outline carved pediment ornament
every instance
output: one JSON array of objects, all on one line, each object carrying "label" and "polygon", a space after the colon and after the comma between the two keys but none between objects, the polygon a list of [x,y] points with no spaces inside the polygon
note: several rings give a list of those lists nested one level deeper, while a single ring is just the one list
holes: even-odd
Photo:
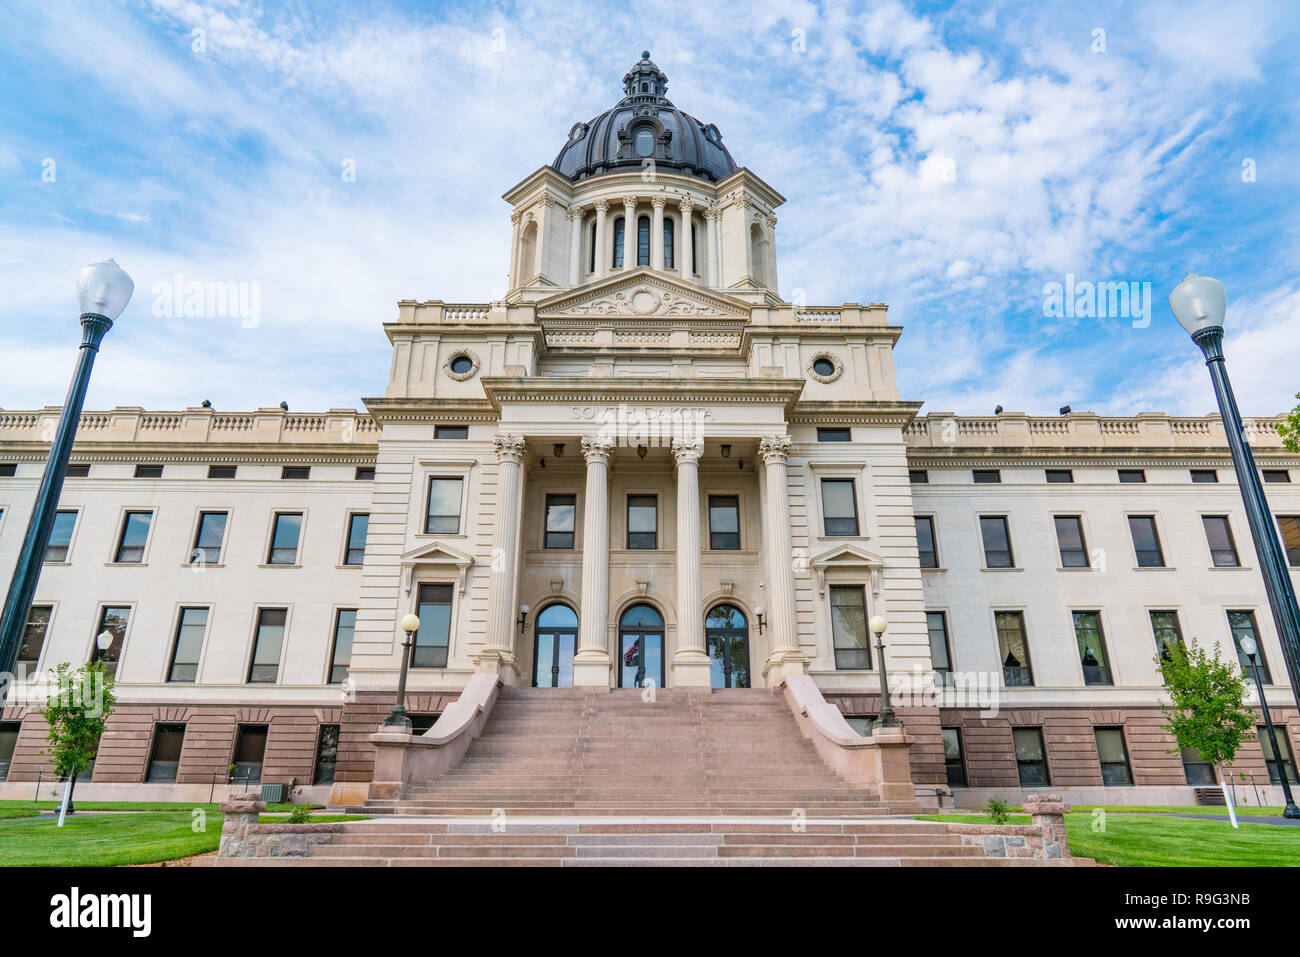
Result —
[{"label": "carved pediment ornament", "polygon": [[631,315],[645,317],[655,316],[670,317],[706,317],[717,311],[704,304],[691,300],[670,291],[655,289],[645,284],[634,289],[621,291],[586,302],[571,305],[565,311],[576,316],[610,316]]}]

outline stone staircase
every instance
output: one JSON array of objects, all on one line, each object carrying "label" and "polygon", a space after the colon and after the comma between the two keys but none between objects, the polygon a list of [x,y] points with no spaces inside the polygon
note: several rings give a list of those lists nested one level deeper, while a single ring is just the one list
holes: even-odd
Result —
[{"label": "stone staircase", "polygon": [[919,803],[882,802],[873,789],[855,786],[833,773],[798,729],[784,697],[765,689],[695,690],[657,689],[650,701],[637,689],[602,691],[503,687],[484,729],[458,765],[435,780],[412,786],[397,800],[370,800],[354,811],[362,814],[584,816],[805,816],[809,818],[856,817],[919,812]]}]

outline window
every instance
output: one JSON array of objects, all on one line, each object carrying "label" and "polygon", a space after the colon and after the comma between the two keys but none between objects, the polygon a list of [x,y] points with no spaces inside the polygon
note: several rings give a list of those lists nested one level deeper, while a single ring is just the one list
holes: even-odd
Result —
[{"label": "window", "polygon": [[435,427],[435,434],[433,438],[443,440],[464,440],[468,438],[468,426],[439,425]]},{"label": "window", "polygon": [[690,225],[691,251],[691,275],[698,274],[698,241],[694,221]]},{"label": "window", "polygon": [[226,512],[201,512],[191,559],[194,564],[216,564],[220,562],[222,547],[228,516]]},{"label": "window", "polygon": [[1285,469],[1265,469],[1261,471],[1264,483],[1290,483],[1290,478],[1289,471]]},{"label": "window", "polygon": [[738,495],[712,495],[708,497],[709,517],[710,548],[716,550],[738,550],[740,546]]},{"label": "window", "polygon": [[1090,567],[1089,559],[1080,516],[1054,516],[1054,522],[1062,567],[1069,568],[1079,567],[1084,568]]},{"label": "window", "polygon": [[[643,127],[635,132],[635,147],[638,156],[644,157],[648,157],[652,155],[654,151],[654,136],[652,130]],[[647,84],[642,83],[642,92],[648,92]]]},{"label": "window", "polygon": [[453,593],[452,584],[434,584],[426,583],[419,586],[417,612],[420,622],[411,651],[410,667],[447,667]]},{"label": "window", "polygon": [[[131,607],[121,606],[103,607],[95,636],[92,653],[92,661],[98,660],[103,662],[106,673],[110,675],[116,675],[124,638],[131,611]],[[101,650],[98,645],[98,636],[106,631],[112,635],[112,641],[107,649]]]},{"label": "window", "polygon": [[923,469],[911,469],[908,474],[910,484],[928,484],[928,471]]},{"label": "window", "polygon": [[817,442],[851,442],[851,429],[847,428],[817,428]]},{"label": "window", "polygon": [[275,513],[271,546],[268,557],[268,564],[292,565],[296,563],[302,524],[302,513]]},{"label": "window", "polygon": [[1157,610],[1149,612],[1150,621],[1157,650],[1159,657],[1168,661],[1171,656],[1170,649],[1174,646],[1183,647],[1183,641],[1176,611],[1170,610]]},{"label": "window", "polygon": [[657,495],[629,495],[627,501],[627,549],[647,549],[652,550],[657,548]]},{"label": "window", "polygon": [[650,261],[650,218],[642,215],[638,220],[637,229],[637,266],[648,266]]},{"label": "window", "polygon": [[1001,480],[1000,474],[1000,470],[972,470],[972,480],[976,484],[1000,484]]},{"label": "window", "polygon": [[845,715],[845,721],[856,734],[867,737],[872,735],[877,716],[873,715]]},{"label": "window", "polygon": [[942,728],[942,734],[947,782],[950,787],[968,787],[960,729],[956,728]]},{"label": "window", "polygon": [[1193,483],[1217,483],[1218,479],[1217,470],[1211,469],[1194,469],[1189,471]]},{"label": "window", "polygon": [[425,530],[426,534],[442,533],[457,534],[460,530],[460,515],[463,485],[463,479],[458,477],[432,477],[429,481],[429,491]]},{"label": "window", "polygon": [[856,506],[855,481],[851,479],[823,479],[821,483],[824,526],[825,536],[855,536],[859,534],[859,530]]},{"label": "window", "polygon": [[1114,728],[1095,728],[1095,736],[1104,786],[1131,786],[1133,782],[1126,746],[1122,729],[1114,726]]},{"label": "window", "polygon": [[313,784],[318,785],[334,784],[338,753],[340,725],[320,725],[316,755],[315,768],[313,776]]},{"label": "window", "polygon": [[835,363],[829,358],[823,356],[815,359],[812,365],[812,371],[823,378],[829,378],[835,374]]},{"label": "window", "polygon": [[1073,621],[1085,685],[1109,685],[1114,682],[1109,670],[1099,611],[1073,612]]},{"label": "window", "polygon": [[32,605],[30,609],[22,634],[17,653],[16,668],[19,674],[34,672],[38,664],[52,613],[52,605]]},{"label": "window", "polygon": [[21,722],[0,722],[0,782],[6,781],[12,762],[21,726]]},{"label": "window", "polygon": [[355,470],[354,479],[358,481],[373,481],[375,478],[375,466],[357,466]]},{"label": "window", "polygon": [[1118,469],[1118,479],[1120,483],[1146,483],[1146,475],[1144,469]]},{"label": "window", "polygon": [[674,268],[674,250],[675,224],[674,220],[666,218],[663,223],[663,244],[664,268],[669,269]]},{"label": "window", "polygon": [[337,612],[332,646],[329,677],[328,681],[332,684],[342,683],[347,676],[350,665],[350,659],[354,638],[357,609],[341,609]]},{"label": "window", "polygon": [[1073,475],[1072,470],[1066,469],[1046,469],[1045,474],[1046,482],[1050,484],[1064,484],[1073,483]]},{"label": "window", "polygon": [[1228,518],[1227,516],[1203,516],[1203,522],[1212,558],[1212,562],[1215,567],[1239,567],[1239,561]]},{"label": "window", "polygon": [[135,478],[161,478],[163,474],[163,465],[136,465],[134,472]]},{"label": "window", "polygon": [[344,565],[362,565],[364,561],[369,515],[365,513],[354,513],[349,516],[347,544],[346,545],[344,560]]},{"label": "window", "polygon": [[1253,611],[1228,611],[1228,620],[1239,659],[1246,681],[1253,683],[1255,679],[1250,659],[1243,650],[1241,644],[1244,639],[1249,638],[1254,639],[1257,645],[1256,656],[1260,672],[1266,684],[1272,684],[1271,672],[1259,636]]},{"label": "window", "polygon": [[177,683],[192,683],[196,681],[198,668],[208,616],[208,609],[199,607],[187,607],[180,610],[168,674],[167,681]]},{"label": "window", "polygon": [[77,517],[77,511],[57,511],[45,552],[44,557],[44,562],[67,562],[71,540]]},{"label": "window", "polygon": [[453,357],[448,364],[450,371],[456,375],[467,376],[473,371],[474,365],[473,359],[469,356],[464,354],[460,354]]},{"label": "window", "polygon": [[593,222],[590,229],[590,244],[589,271],[594,273],[596,269],[596,258],[597,252],[596,248],[597,232],[596,224]]},{"label": "window", "polygon": [[915,519],[919,561],[921,568],[938,568],[937,547],[935,537],[934,520],[933,516],[916,516]]},{"label": "window", "polygon": [[624,264],[625,248],[625,220],[622,216],[613,221],[613,243],[612,264],[613,268],[622,268]]},{"label": "window", "polygon": [[926,613],[926,618],[932,664],[936,684],[948,684],[952,669],[945,613],[940,611]]},{"label": "window", "polygon": [[1021,787],[1050,786],[1050,780],[1041,730],[1037,728],[1014,728],[1013,733],[1013,740],[1019,775],[1019,782]]},{"label": "window", "polygon": [[1289,783],[1297,783],[1297,776],[1291,748],[1285,725],[1275,726],[1277,746],[1281,756],[1275,753],[1265,725],[1257,728],[1258,737],[1268,769],[1271,784],[1281,786],[1283,771]]},{"label": "window", "polygon": [[999,645],[999,653],[1002,663],[1004,675],[1004,684],[1009,687],[1033,685],[1033,679],[1022,613],[1017,611],[995,613],[995,622]]},{"label": "window", "polygon": [[1293,567],[1300,567],[1300,516],[1278,516],[1277,520],[1288,562]]},{"label": "window", "polygon": [[545,501],[545,534],[544,547],[552,549],[573,549],[575,545],[576,507],[576,494],[547,494]]},{"label": "window", "polygon": [[183,745],[185,730],[185,724],[158,724],[155,729],[153,744],[145,779],[146,783],[175,782]]},{"label": "window", "polygon": [[1213,766],[1196,748],[1183,748],[1180,753],[1186,776],[1188,786],[1212,786],[1216,784],[1215,774]]},{"label": "window", "polygon": [[258,611],[257,625],[248,678],[248,683],[275,683],[277,679],[288,609],[280,608],[263,608]]},{"label": "window", "polygon": [[126,515],[114,560],[118,563],[142,563],[152,518],[152,512],[126,512]]},{"label": "window", "polygon": [[311,470],[310,466],[284,466],[282,469],[282,479],[291,480],[304,480],[309,479]]},{"label": "window", "polygon": [[235,766],[234,779],[244,784],[256,784],[260,782],[268,734],[268,725],[241,725],[238,729],[233,763]]},{"label": "window", "polygon": [[0,477],[14,477],[16,474],[16,463],[4,463],[0,465]]},{"label": "window", "polygon": [[835,661],[837,669],[870,669],[872,665],[868,634],[864,587],[859,585],[847,586],[831,586],[830,591],[830,603]]},{"label": "window", "polygon": [[980,516],[980,526],[987,568],[1014,568],[1014,558],[1012,553],[1007,520],[1006,516]]},{"label": "window", "polygon": [[411,721],[413,734],[417,735],[421,735],[430,730],[440,717],[440,713],[414,713],[408,712],[408,717]]},{"label": "window", "polygon": [[210,465],[208,469],[207,475],[209,479],[235,479],[237,472],[237,466],[217,465]]},{"label": "window", "polygon": [[70,464],[66,467],[65,474],[65,478],[84,478],[89,476],[91,465],[82,463],[84,464]]},{"label": "window", "polygon": [[1128,521],[1139,567],[1164,567],[1165,563],[1155,522],[1154,516],[1129,516]]}]

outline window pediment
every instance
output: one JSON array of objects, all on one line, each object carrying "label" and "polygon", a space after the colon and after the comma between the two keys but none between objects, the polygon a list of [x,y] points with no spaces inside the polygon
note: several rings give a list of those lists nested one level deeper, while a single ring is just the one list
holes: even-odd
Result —
[{"label": "window pediment", "polygon": [[843,570],[869,575],[873,599],[878,597],[881,577],[883,570],[883,558],[876,553],[852,544],[841,544],[809,559],[808,563],[816,581],[819,596],[824,596],[826,588],[826,573]]},{"label": "window pediment", "polygon": [[416,568],[433,566],[449,570],[454,567],[457,571],[459,593],[463,595],[466,588],[468,571],[474,563],[474,557],[439,541],[434,541],[407,552],[400,557],[403,594],[410,594]]}]

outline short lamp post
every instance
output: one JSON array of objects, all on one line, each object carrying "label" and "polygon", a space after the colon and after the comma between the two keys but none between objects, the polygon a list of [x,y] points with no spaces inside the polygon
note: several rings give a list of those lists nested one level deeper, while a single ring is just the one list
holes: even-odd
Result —
[{"label": "short lamp post", "polygon": [[[1226,293],[1224,285],[1216,279],[1190,274],[1169,295],[1169,304],[1175,316],[1202,351],[1212,380],[1270,607],[1280,641],[1293,694],[1300,705],[1300,612],[1286,559],[1281,547],[1251,450],[1245,438],[1244,427],[1226,370],[1222,346],[1226,311]],[[1288,797],[1287,817],[1300,817],[1300,813]],[[1257,680],[1256,684],[1263,706],[1263,687]]]},{"label": "short lamp post", "polygon": [[888,621],[880,616],[873,616],[868,623],[870,630],[876,637],[876,645],[879,668],[881,692],[881,704],[879,716],[872,726],[878,728],[902,728],[903,724],[894,711],[890,699],[883,636],[888,627]]},{"label": "short lamp post", "polygon": [[[130,300],[134,287],[133,281],[112,259],[84,267],[78,276],[77,293],[83,335],[77,362],[47,457],[45,468],[17,560],[0,620],[0,674],[13,674],[19,645],[35,592],[54,520],[95,357],[105,335]],[[10,682],[0,682],[0,702],[4,699]]]},{"label": "short lamp post", "polygon": [[383,723],[384,727],[391,728],[410,733],[413,727],[404,705],[408,668],[414,637],[420,626],[420,620],[416,614],[408,614],[401,619],[400,626],[406,637],[401,644],[403,651],[400,668],[398,685],[395,704],[390,714]]},{"label": "short lamp post", "polygon": [[1241,640],[1241,647],[1250,661],[1254,680],[1259,698],[1272,753],[1278,765],[1280,781],[1285,800],[1284,818],[1300,818],[1300,809],[1295,805],[1287,776],[1286,765],[1282,758],[1282,753],[1279,749],[1275,730],[1267,704],[1257,654],[1257,641],[1248,637]]}]

